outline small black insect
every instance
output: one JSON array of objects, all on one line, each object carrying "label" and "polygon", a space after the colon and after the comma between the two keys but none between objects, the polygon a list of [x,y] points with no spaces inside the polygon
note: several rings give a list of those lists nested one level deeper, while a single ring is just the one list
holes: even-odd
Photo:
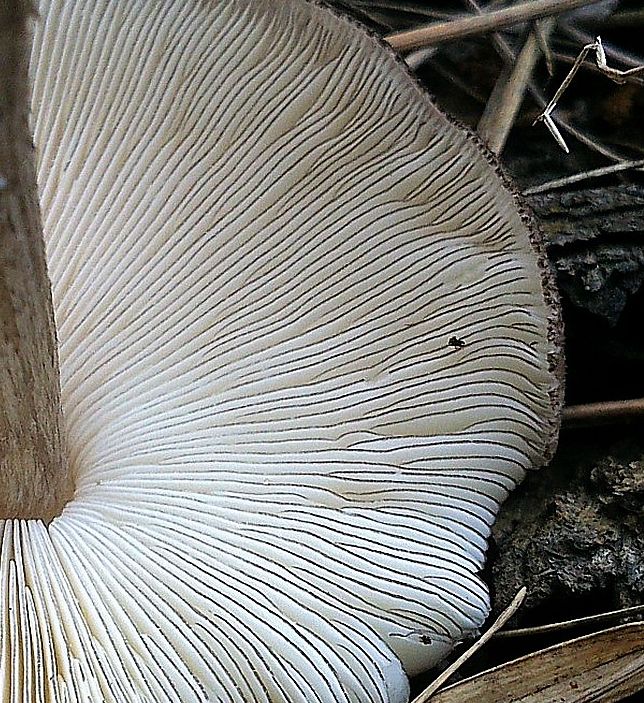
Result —
[{"label": "small black insect", "polygon": [[466,342],[462,339],[455,336],[451,336],[448,341],[448,346],[452,347],[455,349],[461,349],[466,346]]},{"label": "small black insect", "polygon": [[432,641],[431,637],[425,634],[424,634],[420,636],[420,642],[425,645],[431,645]]}]

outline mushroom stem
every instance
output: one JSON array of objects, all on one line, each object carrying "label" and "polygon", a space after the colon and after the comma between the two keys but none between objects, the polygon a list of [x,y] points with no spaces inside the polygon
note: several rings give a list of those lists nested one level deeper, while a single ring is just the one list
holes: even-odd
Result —
[{"label": "mushroom stem", "polygon": [[30,518],[48,521],[60,513],[72,490],[63,450],[58,363],[50,283],[48,279],[35,173],[35,152],[29,128],[29,91],[28,66],[30,47],[30,15],[34,13],[31,4],[23,0],[0,0],[0,518]]}]

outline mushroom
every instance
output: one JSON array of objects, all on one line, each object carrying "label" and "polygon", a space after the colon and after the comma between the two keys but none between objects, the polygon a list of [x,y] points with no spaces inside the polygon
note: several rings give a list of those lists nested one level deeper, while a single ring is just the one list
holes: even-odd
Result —
[{"label": "mushroom", "polygon": [[[37,219],[12,220],[7,241],[29,241],[36,262],[11,293],[19,302],[3,314],[5,368],[27,369],[22,393],[0,386],[27,414],[4,422],[24,457],[40,449],[30,474],[13,455],[1,535],[0,676],[6,700],[115,702],[402,703],[409,698],[408,676],[430,667],[483,623],[490,604],[480,573],[490,529],[499,505],[530,467],[542,465],[554,447],[559,407],[559,320],[553,287],[535,231],[480,142],[440,113],[393,52],[351,20],[304,0],[77,0],[43,0],[35,26],[30,64],[38,191],[58,342],[61,416],[57,398],[57,364],[48,319]],[[11,213],[33,210],[26,148],[11,160],[27,170],[22,180],[5,173]],[[33,359],[5,333],[30,305],[36,309],[18,336],[35,338]],[[2,60],[24,41],[4,21]],[[48,422],[31,422],[30,404],[44,407]],[[24,109],[12,123],[25,148]],[[27,259],[4,258],[5,270]],[[24,421],[34,436],[14,429]]]}]

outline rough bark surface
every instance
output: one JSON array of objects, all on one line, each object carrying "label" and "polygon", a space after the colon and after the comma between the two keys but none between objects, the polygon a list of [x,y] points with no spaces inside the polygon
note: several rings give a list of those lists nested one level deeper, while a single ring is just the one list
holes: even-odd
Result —
[{"label": "rough bark surface", "polygon": [[508,603],[521,585],[528,586],[527,610],[536,609],[536,614],[554,620],[584,615],[595,600],[600,610],[608,610],[639,604],[644,598],[644,446],[635,442],[605,438],[590,443],[577,432],[577,437],[566,437],[555,463],[546,470],[549,480],[545,482],[538,473],[530,477],[522,489],[510,499],[495,528],[496,556],[492,568],[497,609]]},{"label": "rough bark surface", "polygon": [[556,190],[540,195],[529,196],[528,200],[538,218],[547,239],[550,257],[556,269],[561,293],[574,305],[602,318],[611,326],[616,325],[631,296],[637,292],[644,281],[644,185],[634,182],[621,185],[609,185]]}]

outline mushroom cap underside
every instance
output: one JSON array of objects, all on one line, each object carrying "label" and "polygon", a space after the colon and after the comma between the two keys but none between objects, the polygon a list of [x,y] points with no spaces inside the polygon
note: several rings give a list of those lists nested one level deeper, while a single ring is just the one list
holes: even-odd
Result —
[{"label": "mushroom cap underside", "polygon": [[37,521],[5,521],[1,539],[3,686],[34,701],[196,701],[401,703],[408,699],[407,675],[427,668],[481,625],[488,611],[488,593],[479,576],[491,524],[500,504],[529,467],[540,465],[552,447],[558,409],[558,319],[540,252],[517,204],[477,142],[441,115],[391,52],[355,24],[318,5],[292,0],[43,1],[33,48],[33,126],[38,156],[38,177],[59,341],[62,398],[75,497],[48,527]]}]

